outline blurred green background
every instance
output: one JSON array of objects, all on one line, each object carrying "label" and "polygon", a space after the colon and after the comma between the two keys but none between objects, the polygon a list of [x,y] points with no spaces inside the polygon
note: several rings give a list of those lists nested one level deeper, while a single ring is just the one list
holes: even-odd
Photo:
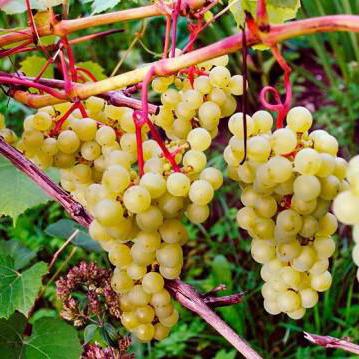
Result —
[{"label": "blurred green background", "polygon": [[[260,291],[262,281],[259,274],[260,266],[252,260],[249,252],[250,244],[248,236],[236,226],[235,216],[241,192],[238,186],[227,179],[224,186],[216,195],[210,219],[203,225],[187,225],[191,239],[187,248],[187,259],[182,279],[204,292],[222,283],[227,285],[228,293],[245,291],[244,303],[218,310],[221,316],[242,336],[266,358],[350,358],[355,356],[341,351],[327,350],[310,344],[303,339],[303,330],[319,334],[350,338],[359,344],[359,287],[355,278],[355,268],[351,258],[352,239],[349,227],[340,226],[337,237],[337,250],[332,261],[333,284],[330,290],[321,296],[319,304],[300,321],[294,321],[283,315],[271,316],[264,311]],[[340,153],[345,159],[359,152],[359,38],[357,34],[331,33],[297,38],[283,44],[284,55],[294,70],[292,76],[295,105],[303,105],[314,111],[315,127],[326,129],[337,138],[341,146]],[[120,60],[122,65],[117,73],[126,71],[157,58],[161,53],[164,30],[164,22],[161,17],[147,20],[116,24],[110,28],[124,28],[124,32],[75,46],[75,56],[78,61],[94,61],[101,65],[108,77]],[[138,358],[204,358],[229,359],[240,357],[227,343],[200,319],[180,308],[181,319],[168,338],[161,342],[145,345],[134,343],[132,349]],[[2,239],[18,241],[36,253],[36,258],[48,262],[66,239],[48,235],[45,228],[66,216],[58,205],[53,203],[28,210],[13,225],[10,218],[0,217],[0,234]],[[250,50],[249,65],[250,113],[260,108],[258,94],[263,85],[274,84],[281,88],[282,72],[268,51],[261,52]],[[341,13],[359,14],[359,0],[303,0],[298,18]],[[54,270],[60,275],[83,259],[109,266],[104,254],[92,253],[70,245],[61,253]],[[237,31],[233,17],[228,13],[203,32],[196,46],[202,46],[216,41]],[[0,112],[6,115],[7,125],[20,132],[23,118],[30,110],[0,94]],[[55,316],[58,309],[53,281],[47,289],[35,316]],[[209,156],[210,163],[225,171],[221,155],[228,135],[225,122],[221,128],[223,135],[219,136]],[[25,16],[6,16],[0,13],[0,29],[26,25]],[[86,2],[70,1],[71,17],[91,14],[91,7]],[[23,55],[0,60],[0,70],[13,71],[23,59]],[[179,25],[178,47],[183,47],[188,38],[185,20],[181,19]],[[230,68],[233,73],[241,73],[241,53],[230,56]],[[114,9],[121,9],[147,3],[146,1],[123,1]],[[81,31],[82,36],[100,29]],[[151,93],[151,100],[155,103],[159,99]]]}]

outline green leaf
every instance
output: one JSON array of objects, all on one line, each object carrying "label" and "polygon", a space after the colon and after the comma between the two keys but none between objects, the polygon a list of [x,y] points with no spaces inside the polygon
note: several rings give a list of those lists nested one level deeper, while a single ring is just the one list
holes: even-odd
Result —
[{"label": "green leaf", "polygon": [[84,330],[84,344],[86,344],[90,342],[93,338],[98,328],[97,325],[93,324],[90,324],[86,326]]},{"label": "green leaf", "polygon": [[[11,1],[7,1],[1,6],[1,10],[8,14],[14,14],[24,12],[26,11],[25,1],[23,0],[9,0]],[[64,0],[31,0],[30,5],[31,9],[45,10],[45,9],[64,3]]]},{"label": "green leaf", "polygon": [[78,234],[74,238],[71,243],[78,246],[83,248],[91,252],[95,251],[96,252],[101,252],[102,250],[101,246],[89,236],[86,229],[75,222],[71,220],[67,219],[62,219],[57,222],[48,226],[45,231],[45,232],[51,236],[58,237],[65,239],[69,238],[73,232],[77,229],[79,230]]},{"label": "green leaf", "polygon": [[94,0],[93,4],[92,5],[92,13],[94,14],[98,13],[111,9],[117,5],[121,0]]},{"label": "green leaf", "polygon": [[21,269],[28,265],[32,259],[36,257],[36,253],[24,246],[17,240],[11,240],[7,241],[0,241],[0,250],[2,254],[10,256],[14,259],[14,268],[17,270]]},{"label": "green leaf", "polygon": [[[288,20],[295,18],[298,10],[300,7],[300,0],[269,0],[266,2],[269,22],[275,24],[282,23]],[[230,9],[237,23],[238,27],[243,25],[245,21],[245,11],[249,11],[254,18],[256,15],[257,0],[231,0],[228,2],[233,4]]]},{"label": "green leaf", "polygon": [[232,350],[228,352],[226,350],[222,349],[221,350],[217,352],[214,358],[215,359],[234,359],[236,356],[236,351],[234,350]]},{"label": "green leaf", "polygon": [[217,255],[214,259],[212,263],[212,269],[213,273],[212,274],[216,285],[223,284],[225,284],[228,290],[230,290],[231,289],[233,284],[232,279],[232,275],[230,263],[228,261],[223,255]]},{"label": "green leaf", "polygon": [[16,271],[14,261],[11,257],[0,254],[0,318],[4,317],[7,318],[16,310],[26,315],[32,306],[40,289],[42,276],[47,273],[47,265],[43,262],[39,262],[23,272]]},{"label": "green leaf", "polygon": [[[13,166],[11,162],[10,162],[2,156],[0,156],[0,184],[1,188],[0,195],[0,215],[9,215],[16,221],[17,217],[29,208],[48,202],[50,198],[24,174]],[[48,174],[53,180],[58,181],[58,170],[51,169]]]},{"label": "green leaf", "polygon": [[31,337],[24,341],[25,347],[25,355],[26,359],[77,359],[81,357],[82,348],[76,331],[73,327],[61,320],[52,318],[42,318],[34,323]]},{"label": "green leaf", "polygon": [[14,313],[8,320],[0,319],[0,358],[14,359],[18,359],[23,358],[22,351],[22,338],[26,324],[26,317],[19,313]]},{"label": "green leaf", "polygon": [[[105,74],[105,70],[102,66],[95,62],[91,61],[87,61],[83,62],[80,62],[76,63],[76,67],[84,68],[88,70],[94,75],[97,80],[101,80],[107,78],[107,77]],[[87,78],[87,75],[85,75],[85,78]]]},{"label": "green leaf", "polygon": [[[48,60],[44,57],[39,56],[35,55],[31,55],[33,56],[27,56],[20,64],[21,66],[19,70],[25,74],[25,75],[30,77],[34,77],[38,76],[43,68],[47,61]],[[50,64],[46,69],[43,74],[42,77],[49,78],[53,78],[54,76],[54,68],[52,64]]]}]

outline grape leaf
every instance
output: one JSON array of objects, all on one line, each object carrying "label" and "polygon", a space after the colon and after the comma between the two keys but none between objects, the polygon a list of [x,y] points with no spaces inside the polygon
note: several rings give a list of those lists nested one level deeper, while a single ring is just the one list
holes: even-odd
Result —
[{"label": "grape leaf", "polygon": [[[48,202],[50,198],[24,174],[13,166],[9,161],[2,156],[0,156],[0,184],[1,188],[0,195],[0,215],[9,215],[16,221],[17,217],[29,208]],[[54,181],[58,181],[58,170],[51,169],[47,173]]]},{"label": "grape leaf", "polygon": [[[27,56],[20,64],[21,66],[19,70],[25,74],[25,75],[31,77],[37,77],[45,64],[47,60],[43,57],[35,55],[31,55],[33,56]],[[54,68],[52,64],[50,64],[44,72],[42,76],[42,77],[49,78],[53,78],[54,76]]]},{"label": "grape leaf", "polygon": [[[5,3],[1,5],[1,10],[8,14],[14,14],[24,12],[26,11],[26,7],[25,2],[24,0],[5,0]],[[64,3],[64,0],[31,0],[30,5],[31,9],[44,10],[51,7]]]},{"label": "grape leaf", "polygon": [[8,320],[0,319],[0,358],[15,359],[23,358],[22,351],[22,336],[25,328],[26,322],[26,317],[16,311]]},{"label": "grape leaf", "polygon": [[96,252],[101,252],[102,250],[101,246],[89,236],[88,232],[82,226],[78,224],[74,221],[67,219],[62,219],[57,222],[52,224],[51,224],[46,228],[45,232],[52,236],[59,237],[65,239],[69,238],[73,232],[77,229],[79,230],[78,234],[74,238],[71,243],[78,246],[83,248],[91,252],[95,251]]},{"label": "grape leaf", "polygon": [[10,240],[6,241],[0,241],[0,250],[2,254],[8,255],[13,258],[14,262],[14,268],[17,270],[21,269],[28,265],[32,259],[36,257],[36,253],[24,246],[17,240]]},{"label": "grape leaf", "polygon": [[73,327],[61,320],[52,318],[42,318],[34,323],[31,338],[24,340],[25,350],[25,355],[26,359],[77,359],[81,357],[82,348],[76,331]]},{"label": "grape leaf", "polygon": [[100,13],[107,10],[112,8],[116,6],[121,0],[94,0],[93,4],[92,5],[92,12],[93,14]]},{"label": "grape leaf", "polygon": [[[269,18],[269,22],[275,24],[284,22],[295,17],[300,6],[300,0],[269,0],[266,2],[267,6],[267,10]],[[256,14],[257,0],[230,0],[229,3],[233,3],[233,5],[229,7],[235,19],[238,26],[243,26],[245,19],[245,11],[249,11],[255,18]]]},{"label": "grape leaf", "polygon": [[43,275],[47,273],[47,265],[43,262],[39,262],[23,272],[16,271],[14,261],[11,257],[1,254],[0,257],[0,318],[4,317],[7,318],[16,310],[26,315],[33,304],[41,286],[41,279]]},{"label": "grape leaf", "polygon": [[[97,63],[91,61],[88,61],[84,62],[78,62],[76,65],[76,67],[84,68],[88,70],[95,76],[97,80],[101,80],[106,78],[105,72],[104,68]],[[85,76],[86,79],[87,77],[87,75],[83,75]]]}]

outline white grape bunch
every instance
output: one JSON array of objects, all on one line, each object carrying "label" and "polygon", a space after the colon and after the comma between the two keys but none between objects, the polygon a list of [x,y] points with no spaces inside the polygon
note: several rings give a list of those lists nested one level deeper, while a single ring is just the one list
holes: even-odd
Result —
[{"label": "white grape bunch", "polygon": [[53,166],[60,169],[62,187],[87,209],[94,219],[89,228],[89,233],[107,252],[114,269],[111,286],[118,293],[122,311],[121,320],[124,327],[135,335],[140,341],[161,340],[168,335],[171,327],[177,323],[178,313],[165,286],[165,280],[180,278],[183,262],[183,245],[188,241],[188,232],[181,221],[185,215],[192,223],[202,223],[208,218],[210,211],[209,207],[216,190],[221,187],[223,180],[222,173],[214,167],[208,167],[205,152],[213,142],[210,132],[201,126],[189,130],[185,137],[169,141],[166,146],[174,155],[180,171],[174,171],[157,142],[150,138],[149,129],[146,125],[142,130],[144,166],[144,174],[140,177],[137,162],[137,144],[132,109],[108,105],[102,98],[90,97],[84,104],[89,117],[83,118],[79,110],[75,110],[64,122],[59,133],[53,134],[56,123],[69,109],[72,104],[63,104],[39,109],[37,113],[25,118],[23,136],[16,143],[16,137],[4,128],[0,130],[8,142],[14,143],[25,155],[42,168]]},{"label": "white grape bunch", "polygon": [[161,106],[158,114],[153,116],[153,122],[165,130],[167,137],[171,139],[185,139],[193,127],[200,127],[207,130],[210,134],[212,139],[218,135],[218,126],[221,118],[230,117],[236,110],[237,102],[234,96],[238,96],[243,94],[243,78],[240,74],[232,76],[227,67],[228,61],[228,55],[220,57],[198,65],[198,69],[197,73],[193,74],[193,78],[186,77],[180,74],[176,76],[155,78],[152,83],[153,90],[161,95]]},{"label": "white grape bunch", "polygon": [[[353,225],[352,235],[354,242],[354,246],[352,255],[355,265],[359,267],[359,154],[350,160],[349,163],[346,174],[346,178],[349,184],[348,188],[336,196],[333,205],[333,210],[339,221],[348,225]],[[356,277],[359,282],[359,269],[358,267]]]},{"label": "white grape bunch", "polygon": [[312,115],[305,107],[294,107],[287,113],[287,127],[278,129],[272,132],[273,118],[269,112],[259,111],[247,117],[247,156],[244,162],[244,142],[243,113],[236,113],[228,121],[229,129],[233,136],[224,152],[224,158],[228,165],[228,176],[239,183],[242,189],[241,200],[244,207],[238,211],[237,220],[239,227],[246,230],[252,238],[251,247],[251,255],[255,261],[262,264],[261,276],[265,282],[262,288],[265,311],[274,315],[284,312],[292,319],[301,319],[308,308],[312,308],[318,302],[318,292],[324,292],[330,288],[332,280],[329,270],[329,260],[335,249],[335,243],[332,237],[337,228],[337,218],[329,212],[331,202],[339,192],[347,188],[348,184],[345,180],[347,161],[337,156],[338,144],[335,138],[323,130],[318,130],[308,133],[312,124]]}]

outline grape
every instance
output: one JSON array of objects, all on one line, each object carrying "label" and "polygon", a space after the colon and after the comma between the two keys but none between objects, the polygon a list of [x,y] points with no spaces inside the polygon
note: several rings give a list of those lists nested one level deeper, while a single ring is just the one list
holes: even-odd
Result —
[{"label": "grape", "polygon": [[131,331],[140,325],[140,324],[135,313],[136,312],[124,312],[123,314],[122,312],[121,321],[122,325],[127,329]]},{"label": "grape", "polygon": [[185,91],[182,93],[182,101],[191,109],[196,109],[200,107],[203,102],[203,95],[198,91],[194,89],[190,89]]},{"label": "grape", "polygon": [[304,148],[297,153],[295,158],[294,161],[295,170],[300,173],[306,175],[315,175],[319,170],[321,166],[321,157],[319,153],[315,150],[310,148]]},{"label": "grape", "polygon": [[331,274],[327,271],[317,275],[311,275],[310,278],[311,287],[315,290],[319,292],[322,292],[327,290],[331,287],[332,279]]},{"label": "grape", "polygon": [[93,96],[90,96],[86,101],[86,106],[88,110],[94,113],[96,113],[100,111],[104,108],[105,104],[105,100],[101,98]]},{"label": "grape", "polygon": [[49,130],[52,125],[52,119],[49,113],[41,111],[39,111],[33,116],[32,121],[32,125],[33,129],[40,131],[45,131]]},{"label": "grape", "polygon": [[238,96],[243,94],[244,80],[242,75],[235,75],[231,77],[229,82],[227,86],[231,93],[234,95]]},{"label": "grape", "polygon": [[140,181],[140,186],[141,184],[142,188],[147,190],[150,195],[151,198],[156,199],[162,196],[166,191],[166,182],[163,177],[160,174],[156,173],[152,173],[150,172],[143,175]]},{"label": "grape", "polygon": [[109,259],[111,263],[117,267],[122,268],[123,268],[130,264],[132,260],[129,247],[124,244],[118,243],[117,244],[113,246],[109,252]]},{"label": "grape", "polygon": [[219,106],[215,103],[210,101],[205,101],[200,107],[198,111],[198,115],[201,126],[208,130],[212,130],[218,126],[219,120],[221,116],[221,110]]},{"label": "grape", "polygon": [[253,239],[251,245],[251,254],[254,260],[259,263],[263,263],[267,262],[271,260],[275,257],[275,249],[274,242],[270,240],[261,240]]},{"label": "grape", "polygon": [[165,339],[168,335],[170,330],[171,329],[165,326],[160,323],[156,323],[154,326],[155,330],[154,337],[156,340],[161,340]]},{"label": "grape", "polygon": [[126,169],[129,170],[131,166],[131,159],[128,153],[124,151],[120,150],[112,150],[105,158],[105,163],[107,167],[109,167],[113,165],[120,165]]},{"label": "grape", "polygon": [[193,85],[194,89],[202,93],[203,95],[208,94],[211,92],[212,88],[212,86],[208,77],[206,76],[200,76],[194,79],[194,83]]},{"label": "grape", "polygon": [[142,324],[137,327],[136,327],[134,331],[138,339],[143,342],[147,342],[151,341],[154,335],[154,326],[151,324]]},{"label": "grape", "polygon": [[188,235],[186,229],[180,221],[173,219],[169,219],[165,221],[159,229],[159,231],[161,235],[163,241],[167,243],[180,243],[181,245],[188,241]]},{"label": "grape", "polygon": [[90,225],[89,228],[89,233],[91,237],[95,240],[100,242],[103,241],[109,241],[112,239],[108,233],[107,232],[104,226],[101,225],[97,220],[93,220]]},{"label": "grape", "polygon": [[118,293],[120,294],[127,293],[134,287],[134,284],[132,280],[125,271],[117,271],[117,273],[116,271],[112,277],[111,282],[111,284],[112,288]]},{"label": "grape", "polygon": [[200,179],[209,182],[212,186],[214,190],[217,190],[222,186],[223,182],[223,176],[221,172],[217,169],[213,167],[208,167],[203,170],[200,174]]},{"label": "grape", "polygon": [[86,142],[82,144],[80,152],[81,152],[81,156],[86,160],[91,161],[93,161],[98,158],[101,154],[101,149],[97,142],[93,141],[89,142]]},{"label": "grape", "polygon": [[184,204],[183,197],[175,197],[168,193],[165,193],[158,201],[158,206],[160,210],[161,210],[164,217],[165,218],[172,218],[178,216],[183,208]]},{"label": "grape", "polygon": [[297,107],[291,108],[287,114],[287,119],[286,117],[288,127],[292,130],[296,132],[300,132],[302,133],[307,131],[311,128],[313,120],[312,115],[310,111],[304,107],[299,106]]},{"label": "grape", "polygon": [[162,104],[168,107],[175,108],[176,105],[181,101],[181,97],[177,90],[173,89],[167,89],[166,91],[162,93],[161,98],[161,100]]},{"label": "grape", "polygon": [[306,310],[304,308],[300,308],[296,310],[291,312],[287,312],[287,315],[292,319],[297,320],[302,318],[305,314]]},{"label": "grape", "polygon": [[72,154],[78,150],[80,146],[80,140],[75,132],[71,130],[66,130],[62,132],[61,132],[59,136],[58,137],[57,143],[59,150],[66,154]]},{"label": "grape", "polygon": [[312,248],[308,246],[304,246],[301,250],[299,255],[295,258],[293,260],[291,264],[293,268],[300,272],[304,272],[309,270],[313,265],[317,259],[316,251]]},{"label": "grape", "polygon": [[279,306],[276,301],[272,300],[269,300],[265,299],[263,303],[263,305],[265,309],[268,313],[272,315],[276,315],[280,313],[281,312],[281,308],[280,310]]},{"label": "grape", "polygon": [[252,115],[252,119],[254,120],[255,127],[258,131],[260,133],[266,133],[270,131],[271,131],[273,124],[273,119],[272,115],[269,112],[261,110],[256,112]]},{"label": "grape", "polygon": [[174,309],[172,313],[172,314],[167,317],[160,317],[159,320],[162,325],[166,327],[170,327],[174,326],[177,322],[179,318],[179,315],[176,309]]},{"label": "grape", "polygon": [[99,201],[94,208],[94,215],[99,222],[105,226],[115,225],[122,220],[123,216],[123,209],[122,205],[118,202],[113,200],[108,199],[104,199]]},{"label": "grape", "polygon": [[146,274],[145,274],[143,278],[142,279],[142,286],[144,290],[145,291],[150,294],[157,293],[164,289],[164,281],[162,277],[159,273],[155,272],[150,272]]},{"label": "grape", "polygon": [[277,299],[280,310],[284,312],[291,312],[299,309],[300,307],[300,298],[298,294],[293,291],[288,290],[281,293],[280,294]]},{"label": "grape", "polygon": [[96,140],[101,146],[105,146],[112,145],[116,140],[116,134],[114,130],[111,127],[107,126],[103,126],[99,128],[96,133]]},{"label": "grape", "polygon": [[140,213],[146,211],[150,207],[151,203],[151,197],[150,193],[145,186],[141,185],[136,185],[127,189],[124,193],[123,197],[123,201],[125,206],[130,212],[135,213]]},{"label": "grape", "polygon": [[91,141],[95,139],[97,130],[97,124],[95,120],[90,118],[84,118],[80,119],[75,119],[72,123],[72,129],[74,130],[81,141]]},{"label": "grape", "polygon": [[153,294],[151,298],[151,305],[155,307],[155,308],[165,306],[171,303],[171,299],[170,295],[166,289],[164,289],[160,291]]},{"label": "grape", "polygon": [[333,210],[335,215],[339,221],[345,224],[355,224],[359,223],[359,213],[358,209],[359,203],[359,196],[357,196],[350,191],[345,191],[338,194],[333,203]]},{"label": "grape", "polygon": [[[233,115],[232,115],[228,122],[228,127],[231,133],[235,136],[240,139],[244,138],[243,117],[243,113],[237,113]],[[255,123],[253,119],[248,115],[246,115],[247,127],[247,136],[250,136],[255,133]]]},{"label": "grape", "polygon": [[148,231],[152,231],[157,229],[162,225],[163,221],[163,215],[161,211],[158,207],[152,206],[150,206],[147,210],[143,212],[136,215],[136,222],[139,227],[143,230]]},{"label": "grape", "polygon": [[196,180],[191,184],[189,192],[189,197],[192,202],[198,205],[202,205],[202,206],[207,204],[212,200],[214,193],[213,187],[212,187],[210,183],[204,180]]},{"label": "grape", "polygon": [[330,237],[318,237],[314,240],[313,244],[313,248],[314,247],[317,253],[318,258],[323,259],[328,258],[332,256],[335,250],[335,244],[334,240]]},{"label": "grape", "polygon": [[131,248],[131,255],[135,263],[141,266],[146,266],[152,264],[155,259],[156,255],[154,251],[146,251],[142,245],[135,243]]},{"label": "grape", "polygon": [[146,324],[146,323],[150,323],[154,320],[155,312],[153,308],[149,305],[144,305],[146,306],[137,307],[135,311],[136,317],[138,318],[139,322]]},{"label": "grape", "polygon": [[146,232],[140,231],[142,232],[139,232],[134,240],[136,245],[137,246],[141,247],[142,251],[145,252],[153,252],[157,250],[160,246],[161,244],[161,240],[160,236],[158,232]]},{"label": "grape", "polygon": [[210,134],[206,129],[202,128],[195,128],[189,132],[187,136],[187,140],[189,143],[192,149],[198,151],[204,151],[209,148],[210,145],[212,140]]},{"label": "grape", "polygon": [[357,244],[356,244],[353,249],[352,255],[354,263],[357,265],[355,266],[359,266],[359,245]]},{"label": "grape", "polygon": [[254,136],[249,139],[247,145],[247,150],[248,158],[255,161],[259,162],[263,162],[267,160],[271,152],[271,147],[269,141],[265,138],[261,136]]},{"label": "grape", "polygon": [[127,270],[127,274],[134,280],[139,280],[146,274],[147,270],[146,266],[142,266],[133,262],[129,264],[126,269]]},{"label": "grape", "polygon": [[294,187],[294,193],[297,197],[297,198],[301,199],[305,201],[310,201],[318,197],[321,191],[321,186],[320,182],[315,176],[309,175],[299,175],[295,180],[293,185]]},{"label": "grape", "polygon": [[174,196],[187,196],[188,193],[190,189],[190,184],[191,186],[190,180],[185,174],[177,172],[175,172],[170,175],[167,179],[167,188],[168,192]]},{"label": "grape", "polygon": [[229,83],[231,79],[231,76],[229,71],[226,67],[222,66],[216,66],[210,71],[209,76],[210,83],[214,86],[222,88],[225,88]]},{"label": "grape", "polygon": [[205,222],[209,216],[210,212],[209,207],[206,205],[203,206],[195,204],[191,204],[187,206],[185,214],[190,221],[195,224],[199,224]]},{"label": "grape", "polygon": [[182,264],[182,250],[179,244],[175,243],[166,243],[161,246],[156,252],[156,257],[158,261],[161,266],[170,267],[174,267],[178,266]]},{"label": "grape", "polygon": [[290,179],[292,175],[293,170],[291,161],[290,161],[284,157],[280,156],[274,156],[269,160],[267,165],[272,179],[277,183],[282,183]]},{"label": "grape", "polygon": [[274,130],[271,141],[271,146],[274,152],[279,155],[282,154],[286,154],[290,153],[295,150],[295,149],[297,145],[297,140],[296,136],[294,132],[288,128],[282,128],[275,131]]}]

